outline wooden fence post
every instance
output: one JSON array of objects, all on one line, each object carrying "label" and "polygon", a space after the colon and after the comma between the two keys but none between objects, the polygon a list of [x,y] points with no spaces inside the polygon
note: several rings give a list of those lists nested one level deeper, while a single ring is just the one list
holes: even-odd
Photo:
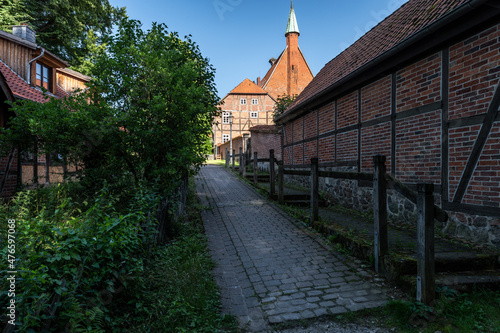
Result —
[{"label": "wooden fence post", "polygon": [[417,275],[417,301],[430,305],[435,295],[435,277],[434,254],[434,201],[433,196],[434,184],[418,184],[417,187],[418,192],[417,201]]},{"label": "wooden fence post", "polygon": [[242,174],[241,172],[242,177],[246,177],[247,158],[246,152],[245,154],[244,152],[242,159],[242,163],[240,163],[240,168],[242,168]]},{"label": "wooden fence post", "polygon": [[375,268],[377,273],[384,273],[384,257],[388,251],[387,220],[387,204],[386,181],[385,175],[386,173],[386,165],[385,167],[386,157],[382,155],[377,155],[373,157],[374,165],[373,197],[374,207],[374,246]]},{"label": "wooden fence post", "polygon": [[242,154],[243,149],[241,146],[239,149],[239,171],[240,177],[243,173],[243,152]]},{"label": "wooden fence post", "polygon": [[36,185],[38,185],[38,137],[35,137],[34,145],[33,158],[33,180]]},{"label": "wooden fence post", "polygon": [[50,156],[47,152],[47,154],[45,154],[45,184],[50,184],[50,166],[51,162],[50,160]]},{"label": "wooden fence post", "polygon": [[270,165],[270,194],[271,198],[274,198],[275,194],[275,172],[274,149],[272,149],[269,151]]},{"label": "wooden fence post", "polygon": [[18,161],[17,170],[17,187],[20,188],[22,187],[22,178],[23,173],[22,162],[22,157],[20,148],[17,148],[17,163]]},{"label": "wooden fence post", "polygon": [[318,221],[319,213],[319,176],[318,172],[319,170],[318,165],[319,161],[318,158],[311,158],[311,201],[311,224],[316,221]]},{"label": "wooden fence post", "polygon": [[258,182],[258,172],[257,174],[258,168],[258,152],[254,152],[253,169],[254,179],[254,183],[257,184]]},{"label": "wooden fence post", "polygon": [[285,200],[284,199],[285,196],[284,191],[284,166],[283,161],[279,161],[278,164],[278,200],[279,204],[284,204]]},{"label": "wooden fence post", "polygon": [[234,173],[235,169],[235,154],[236,156],[235,151],[233,148],[232,155],[232,170]]}]

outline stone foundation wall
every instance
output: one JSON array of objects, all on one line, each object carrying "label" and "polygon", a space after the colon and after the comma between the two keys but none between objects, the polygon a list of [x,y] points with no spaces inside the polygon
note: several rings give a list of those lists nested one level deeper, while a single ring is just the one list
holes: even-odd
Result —
[{"label": "stone foundation wall", "polygon": [[[448,211],[449,219],[446,223],[435,222],[436,227],[440,229],[445,233],[455,237],[462,238],[475,243],[485,245],[491,245],[500,248],[500,217],[488,217]],[[373,190],[370,184],[366,184],[356,181],[327,178],[320,178],[319,187],[325,198],[332,205],[338,204],[342,206],[362,211],[373,211]],[[417,217],[417,209],[416,205],[394,190],[387,189],[387,203],[389,224],[396,222],[402,224],[416,225]],[[292,185],[296,185],[306,188],[310,188],[310,177],[285,175],[285,182]],[[319,168],[323,171],[334,171],[355,172],[355,168],[349,167],[335,168]],[[436,205],[440,206],[441,198],[439,194],[434,195]]]}]

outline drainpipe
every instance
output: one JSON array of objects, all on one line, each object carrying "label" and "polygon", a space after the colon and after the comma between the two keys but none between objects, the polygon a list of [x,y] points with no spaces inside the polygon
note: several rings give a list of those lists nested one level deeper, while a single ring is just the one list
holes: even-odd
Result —
[{"label": "drainpipe", "polygon": [[44,48],[40,47],[37,48],[40,48],[42,50],[41,54],[28,62],[27,67],[27,83],[31,85],[31,63],[35,61],[43,56],[45,51]]}]

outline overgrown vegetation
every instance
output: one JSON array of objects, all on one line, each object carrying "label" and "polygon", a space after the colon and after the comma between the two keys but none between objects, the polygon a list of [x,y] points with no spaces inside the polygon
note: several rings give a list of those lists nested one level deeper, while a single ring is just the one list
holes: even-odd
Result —
[{"label": "overgrown vegetation", "polygon": [[[104,52],[97,52],[91,66],[93,79],[87,90],[64,100],[50,99],[47,103],[17,102],[11,107],[18,115],[0,135],[0,146],[3,153],[16,148],[26,153],[50,154],[67,163],[79,165],[79,173],[73,182],[19,193],[12,201],[0,206],[1,221],[15,220],[15,229],[16,309],[16,327],[22,332],[122,332],[133,327],[138,331],[216,332],[224,328],[227,320],[218,314],[219,308],[215,286],[209,274],[211,264],[206,253],[206,245],[198,229],[180,228],[169,222],[167,233],[172,237],[185,230],[165,248],[158,248],[156,236],[158,227],[156,216],[160,203],[168,217],[178,207],[177,190],[182,179],[195,173],[204,161],[212,120],[218,111],[213,68],[189,37],[181,40],[175,32],[168,32],[165,25],[155,24],[145,33],[139,21],[123,19],[114,35],[107,37]],[[13,298],[6,293],[9,281],[3,278],[0,284],[0,307],[5,315],[7,305]],[[0,223],[0,255],[6,259],[9,250],[5,223]],[[2,276],[8,274],[7,260],[3,260],[0,269]],[[187,288],[179,289],[184,283]]]},{"label": "overgrown vegetation", "polygon": [[[224,332],[234,330],[235,324],[232,318],[221,315],[218,290],[210,272],[213,264],[207,252],[207,245],[200,222],[200,206],[192,198],[188,203],[188,215],[178,224],[178,236],[165,246],[157,246],[153,236],[156,232],[156,225],[149,212],[154,212],[158,204],[159,197],[151,192],[126,193],[118,197],[104,188],[91,200],[81,193],[82,184],[70,183],[33,191],[22,192],[8,205],[0,205],[0,219],[16,219],[16,269],[19,273],[16,280],[16,294],[17,324],[20,332],[38,332],[44,329],[55,332],[124,332]],[[2,279],[0,283],[0,300],[2,315],[6,314],[8,280]],[[3,247],[1,254],[2,258],[7,258],[7,247]],[[1,275],[6,275],[5,259],[2,263]],[[5,225],[2,223],[1,234],[6,235]]]},{"label": "overgrown vegetation", "polygon": [[143,274],[146,281],[147,292],[143,294],[145,307],[149,308],[148,313],[143,322],[128,329],[129,332],[235,332],[237,328],[237,323],[234,317],[220,314],[220,299],[218,289],[211,273],[214,264],[207,251],[207,244],[203,229],[201,218],[201,211],[202,207],[199,203],[198,198],[191,194],[188,198],[188,207],[187,212],[182,221],[181,235],[170,244],[159,251],[147,266]]},{"label": "overgrown vegetation", "polygon": [[276,118],[285,112],[288,108],[295,100],[297,96],[298,95],[289,96],[291,95],[283,95],[278,97],[275,105],[273,111],[273,118]]},{"label": "overgrown vegetation", "polygon": [[344,315],[335,316],[334,320],[346,323],[356,323],[364,325],[390,328],[397,332],[420,333],[426,333],[441,332],[445,333],[464,332],[500,332],[500,292],[487,290],[475,290],[468,293],[460,293],[448,288],[440,288],[438,298],[432,306],[426,306],[418,302],[401,300],[392,301],[385,307],[348,313]]}]

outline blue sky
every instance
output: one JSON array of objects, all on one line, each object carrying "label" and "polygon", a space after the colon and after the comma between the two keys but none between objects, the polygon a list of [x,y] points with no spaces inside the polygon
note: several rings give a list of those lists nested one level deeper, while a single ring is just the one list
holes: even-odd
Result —
[{"label": "blue sky", "polygon": [[[254,82],[258,76],[263,77],[270,67],[268,60],[273,57],[277,58],[286,46],[284,34],[286,28],[290,7],[290,0],[130,0],[109,0],[113,6],[126,7],[129,17],[142,21],[144,29],[148,29],[152,22],[165,23],[171,31],[177,31],[181,36],[190,35],[199,46],[202,53],[216,69],[216,81],[218,93],[221,98],[247,77]],[[294,6],[300,31],[299,45],[315,76],[325,64],[388,15],[407,1],[404,0],[294,0]]]}]

